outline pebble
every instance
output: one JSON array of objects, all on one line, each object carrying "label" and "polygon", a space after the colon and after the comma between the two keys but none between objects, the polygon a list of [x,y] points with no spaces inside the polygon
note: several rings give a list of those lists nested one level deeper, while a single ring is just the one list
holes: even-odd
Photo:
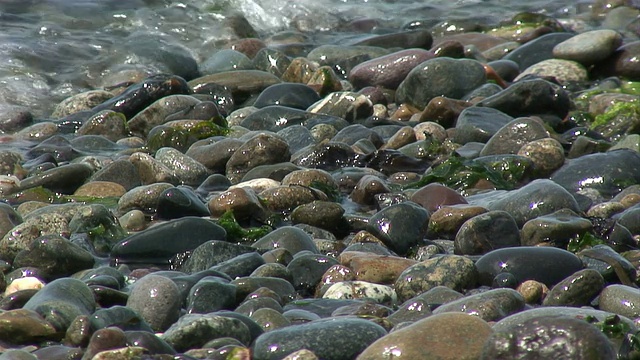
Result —
[{"label": "pebble", "polygon": [[131,290],[126,306],[135,311],[151,326],[154,331],[161,332],[167,330],[178,318],[182,300],[180,296],[178,287],[171,279],[153,274],[149,274],[136,281]]},{"label": "pebble", "polygon": [[621,45],[623,39],[620,33],[616,31],[607,29],[587,31],[576,35],[556,45],[553,49],[553,55],[557,58],[576,61],[584,65],[594,64],[607,58]]}]

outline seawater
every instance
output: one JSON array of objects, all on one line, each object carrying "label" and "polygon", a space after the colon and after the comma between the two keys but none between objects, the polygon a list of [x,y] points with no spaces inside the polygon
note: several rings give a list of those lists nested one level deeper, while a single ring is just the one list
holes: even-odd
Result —
[{"label": "seawater", "polygon": [[497,23],[523,11],[537,12],[560,18],[568,18],[575,15],[580,4],[574,1],[434,0],[421,1],[409,0],[211,0],[199,1],[123,0],[0,0],[0,113],[12,107],[26,108],[38,118],[46,119],[60,100],[77,93],[99,87],[104,76],[127,65],[143,64],[144,60],[132,55],[131,47],[142,42],[146,46],[169,46],[189,53],[199,62],[220,48],[221,44],[238,36],[237,31],[230,28],[228,18],[236,16],[244,17],[262,39],[285,30],[303,30],[316,44],[331,43],[350,35],[340,30],[347,22],[365,18],[376,19],[384,29],[397,30],[413,22],[419,22],[428,26],[451,20],[461,19],[484,24]]}]

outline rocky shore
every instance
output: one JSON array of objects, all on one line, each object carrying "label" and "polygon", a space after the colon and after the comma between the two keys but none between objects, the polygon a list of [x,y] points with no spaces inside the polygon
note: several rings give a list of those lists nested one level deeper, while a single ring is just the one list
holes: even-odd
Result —
[{"label": "rocky shore", "polygon": [[640,279],[640,30],[633,1],[597,1],[569,20],[525,12],[501,23],[478,24],[450,21],[434,26],[418,22],[387,30],[374,18],[345,23],[341,42],[317,43],[301,28],[261,38],[243,21],[244,31],[199,62],[177,47],[137,48],[146,65],[125,67],[98,80],[102,86],[66,98],[45,119],[22,107],[0,111],[0,359],[324,359],[640,359]]}]

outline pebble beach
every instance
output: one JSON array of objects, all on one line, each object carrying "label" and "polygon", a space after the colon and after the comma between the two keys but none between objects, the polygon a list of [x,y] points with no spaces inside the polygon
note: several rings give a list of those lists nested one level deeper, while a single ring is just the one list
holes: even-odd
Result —
[{"label": "pebble beach", "polygon": [[0,360],[214,359],[218,360],[531,359],[640,359],[640,3],[632,0],[561,1],[370,1],[334,0],[287,2],[234,0],[174,1],[12,0],[0,2]]}]

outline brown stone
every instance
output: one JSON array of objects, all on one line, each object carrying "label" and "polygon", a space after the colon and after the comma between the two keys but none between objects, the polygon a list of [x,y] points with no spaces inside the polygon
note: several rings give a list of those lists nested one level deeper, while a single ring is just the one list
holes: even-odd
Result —
[{"label": "brown stone", "polygon": [[75,191],[74,196],[84,196],[100,198],[111,197],[120,197],[126,193],[126,189],[121,185],[117,183],[104,181],[91,181],[91,182],[84,184],[79,188]]},{"label": "brown stone", "polygon": [[464,222],[476,216],[487,212],[487,209],[479,206],[462,204],[463,205],[444,206],[432,213],[429,224],[429,232],[436,236],[446,239],[454,239],[456,234]]},{"label": "brown stone", "polygon": [[347,266],[355,272],[356,280],[365,281],[378,284],[393,284],[399,275],[407,268],[412,265],[417,263],[417,261],[401,257],[389,256],[364,253],[364,255],[352,257]]}]

